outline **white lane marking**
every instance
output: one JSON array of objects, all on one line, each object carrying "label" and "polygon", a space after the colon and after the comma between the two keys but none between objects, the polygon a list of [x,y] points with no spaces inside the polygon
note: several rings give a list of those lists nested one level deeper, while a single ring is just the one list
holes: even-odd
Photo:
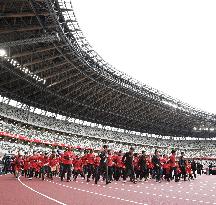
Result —
[{"label": "white lane marking", "polygon": [[18,178],[18,181],[24,186],[34,192],[50,200],[62,205],[68,205],[55,199],[44,194],[37,191],[23,183],[20,179],[20,175]]},{"label": "white lane marking", "polygon": [[[135,192],[142,194],[143,192],[139,192],[137,189],[137,191],[135,190],[131,190],[123,189],[115,187],[109,187],[107,188],[119,190],[125,191],[123,190],[130,192],[132,192],[130,191],[137,193]],[[134,186],[130,184],[129,186],[134,188],[138,187],[136,188],[140,187],[149,189],[148,188],[150,187],[140,186]],[[152,194],[151,192],[151,195],[156,196],[158,195],[156,194]],[[144,193],[148,195],[150,195],[150,193],[145,193],[144,191]],[[173,197],[171,196],[166,196],[167,198],[169,197]],[[193,193],[196,195],[199,193]],[[190,199],[186,199],[187,201],[189,200],[190,202]],[[178,192],[181,193],[180,189]],[[207,203],[205,202],[199,202],[202,203]],[[101,186],[104,187],[108,187],[106,186]],[[181,190],[183,187],[180,187]],[[168,187],[172,187],[174,186],[170,186]],[[163,190],[165,189],[161,189],[159,190]],[[190,192],[186,192],[187,194]],[[159,195],[157,196],[161,196],[163,195]],[[140,183],[143,184],[145,183]],[[124,185],[126,184],[121,184]],[[181,184],[176,184],[179,185]],[[211,187],[214,188],[216,187]],[[152,188],[155,189],[157,188]],[[169,190],[172,191],[174,190]],[[183,198],[178,198],[181,199]],[[163,186],[162,184],[161,186]],[[201,185],[200,187],[202,187]],[[212,189],[211,191],[213,191]],[[213,194],[212,196],[214,196]],[[193,201],[192,199],[191,201]]]},{"label": "white lane marking", "polygon": [[[86,190],[73,187],[69,186],[66,188],[72,188],[70,189],[78,190],[84,192],[93,194],[98,195],[109,198],[116,199],[123,201],[128,201],[135,204],[139,204],[137,203],[144,205],[149,205],[145,203],[140,203],[135,201],[131,201],[127,199],[125,199],[118,197],[116,198],[115,196],[111,196],[104,194],[100,194],[96,192]],[[54,184],[64,187],[67,187],[62,185],[64,184],[57,183]],[[48,180],[47,180],[45,181],[52,182]],[[137,192],[136,190],[135,192]]]}]

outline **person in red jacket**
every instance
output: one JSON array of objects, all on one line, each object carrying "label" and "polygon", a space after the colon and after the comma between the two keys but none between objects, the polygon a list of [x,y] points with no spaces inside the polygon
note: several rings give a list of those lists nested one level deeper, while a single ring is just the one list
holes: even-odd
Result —
[{"label": "person in red jacket", "polygon": [[79,156],[75,156],[77,157],[73,160],[74,171],[73,169],[74,173],[74,174],[73,176],[75,182],[79,174],[85,179],[85,176],[83,172],[83,162],[82,158],[79,157]]},{"label": "person in red jacket", "polygon": [[170,181],[170,169],[171,171],[170,163],[168,160],[163,166],[165,177],[165,181],[166,179],[169,183]]},{"label": "person in red jacket", "polygon": [[135,175],[136,180],[138,180],[138,179],[140,175],[139,159],[138,153],[134,153],[133,162],[134,169]]},{"label": "person in red jacket", "polygon": [[41,178],[41,176],[43,181],[44,179],[44,174],[42,169],[44,165],[44,154],[43,153],[39,154],[38,152],[38,154],[37,163],[36,161],[37,166],[35,168],[35,177],[37,177]]},{"label": "person in red jacket", "polygon": [[160,157],[161,168],[162,172],[162,178],[165,177],[165,171],[164,167],[167,161],[167,157],[168,156],[164,155]]},{"label": "person in red jacket", "polygon": [[111,150],[108,150],[107,164],[108,168],[108,180],[111,181],[113,180],[112,175],[113,177],[113,164],[114,166],[113,157]]},{"label": "person in red jacket", "polygon": [[87,168],[88,172],[87,177],[87,182],[91,181],[90,180],[91,175],[92,176],[94,172],[94,168],[95,156],[93,149],[91,149],[89,153],[88,155],[87,153]]},{"label": "person in red jacket", "polygon": [[188,176],[188,180],[192,179],[193,181],[192,171],[191,164],[187,159],[186,164],[186,172]]},{"label": "person in red jacket", "polygon": [[29,169],[30,167],[29,180],[31,180],[32,179],[35,172],[37,168],[37,164],[38,156],[36,152],[34,151],[32,156],[29,157]]},{"label": "person in red jacket", "polygon": [[122,161],[122,151],[120,150],[117,154],[114,159],[115,167],[116,171],[115,169],[115,180],[118,181],[123,173],[123,172],[125,168],[125,166],[123,162]]},{"label": "person in red jacket", "polygon": [[41,154],[38,158],[38,164],[40,172],[39,173],[39,177],[42,178],[43,181],[46,173],[48,177],[50,177],[49,174],[51,171],[49,164],[49,157],[48,153],[44,153],[46,154]]},{"label": "person in red jacket", "polygon": [[171,156],[169,157],[171,170],[170,171],[170,179],[173,179],[172,174],[174,171],[175,182],[178,182],[179,181],[177,176],[176,167],[176,151],[174,150],[171,151]]},{"label": "person in red jacket", "polygon": [[94,162],[94,166],[95,168],[99,166],[100,165],[100,161],[101,159],[99,155],[99,153],[95,158]]},{"label": "person in red jacket", "polygon": [[176,175],[178,182],[180,180],[181,174],[182,173],[178,163],[176,163]]},{"label": "person in red jacket", "polygon": [[23,161],[24,165],[23,166],[25,179],[28,175],[29,177],[29,168],[30,170],[29,161],[29,157],[27,152],[25,152],[25,154],[23,158]]},{"label": "person in red jacket", "polygon": [[20,171],[21,173],[21,168],[22,168],[24,163],[23,160],[23,159],[20,153],[18,153],[17,157],[16,155],[14,161],[14,165],[15,177],[18,178]]},{"label": "person in red jacket", "polygon": [[146,160],[148,172],[147,175],[147,179],[149,175],[149,172],[151,177],[153,173],[153,170],[154,166],[151,160],[152,157],[149,155],[147,158],[147,162]]},{"label": "person in red jacket", "polygon": [[95,179],[97,173],[98,173],[101,159],[99,155],[99,152],[98,155],[96,155],[94,162],[94,171],[93,178]]},{"label": "person in red jacket", "polygon": [[113,158],[113,179],[116,180],[116,162],[117,152],[114,152],[113,155],[112,160]]},{"label": "person in red jacket", "polygon": [[83,162],[83,171],[84,175],[86,175],[88,171],[88,165],[87,161],[88,159],[87,158],[88,154],[88,150],[84,150],[84,154],[81,158]]},{"label": "person in red jacket", "polygon": [[50,157],[49,158],[49,163],[50,171],[49,176],[51,180],[53,180],[53,176],[56,176],[57,174],[57,168],[59,165],[59,159],[56,155],[54,151],[53,151]]},{"label": "person in red jacket", "polygon": [[74,154],[71,149],[70,147],[64,152],[63,157],[62,163],[63,167],[63,170],[61,176],[61,180],[62,182],[65,176],[65,173],[67,173],[67,182],[71,181],[70,180],[71,174],[72,165],[72,162],[74,158]]}]

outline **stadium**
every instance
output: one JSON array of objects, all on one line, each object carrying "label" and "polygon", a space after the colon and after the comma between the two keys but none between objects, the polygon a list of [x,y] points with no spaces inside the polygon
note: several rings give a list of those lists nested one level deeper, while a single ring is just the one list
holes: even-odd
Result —
[{"label": "stadium", "polygon": [[113,67],[100,56],[88,42],[79,25],[73,7],[73,1],[67,0],[0,0],[0,190],[0,204],[6,205],[15,204],[19,205],[28,204],[42,205],[47,204],[77,205],[106,204],[120,204],[124,205],[133,204],[149,205],[154,204],[173,204],[177,205],[216,204],[216,129],[216,115],[203,111],[166,94],[139,81]]}]

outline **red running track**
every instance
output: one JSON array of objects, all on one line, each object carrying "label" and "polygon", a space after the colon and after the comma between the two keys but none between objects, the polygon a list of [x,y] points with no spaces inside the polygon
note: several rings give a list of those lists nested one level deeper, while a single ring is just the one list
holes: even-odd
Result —
[{"label": "red running track", "polygon": [[113,182],[107,186],[103,181],[96,185],[92,182],[88,183],[80,178],[77,182],[61,182],[59,178],[56,178],[52,181],[46,180],[45,182],[38,179],[29,180],[22,177],[15,179],[13,175],[5,175],[0,177],[0,204],[3,205],[49,205],[53,204],[70,205],[110,205],[108,204],[117,205],[147,204],[150,205],[185,205],[208,204],[216,204],[216,176],[208,176],[204,175],[194,180],[185,182],[181,181],[177,183],[173,182],[167,183],[169,182],[162,181],[162,183],[157,183],[152,180],[145,182],[139,182],[136,184],[129,182],[125,183],[119,182]]}]

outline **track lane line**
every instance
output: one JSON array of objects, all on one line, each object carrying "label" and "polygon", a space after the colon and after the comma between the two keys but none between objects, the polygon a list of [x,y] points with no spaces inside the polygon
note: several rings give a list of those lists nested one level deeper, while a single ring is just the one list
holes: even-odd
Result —
[{"label": "track lane line", "polygon": [[18,181],[24,186],[34,192],[50,200],[62,205],[68,205],[55,199],[44,194],[37,191],[23,183],[20,179],[20,175],[18,178]]},{"label": "track lane line", "polygon": [[124,201],[136,204],[148,205],[148,203],[142,202],[132,201],[129,199],[125,199],[120,197],[112,196],[112,194],[106,195],[108,194],[101,193],[97,193],[100,191],[95,192],[95,190],[92,191],[81,188],[82,187],[78,188],[73,186],[67,185],[65,185],[61,183],[53,182],[55,181],[45,180],[48,182],[54,185],[55,186],[57,185],[62,187],[63,188],[68,189],[72,189],[78,191],[84,192],[94,195],[98,195],[102,197],[114,199],[122,201]]}]

